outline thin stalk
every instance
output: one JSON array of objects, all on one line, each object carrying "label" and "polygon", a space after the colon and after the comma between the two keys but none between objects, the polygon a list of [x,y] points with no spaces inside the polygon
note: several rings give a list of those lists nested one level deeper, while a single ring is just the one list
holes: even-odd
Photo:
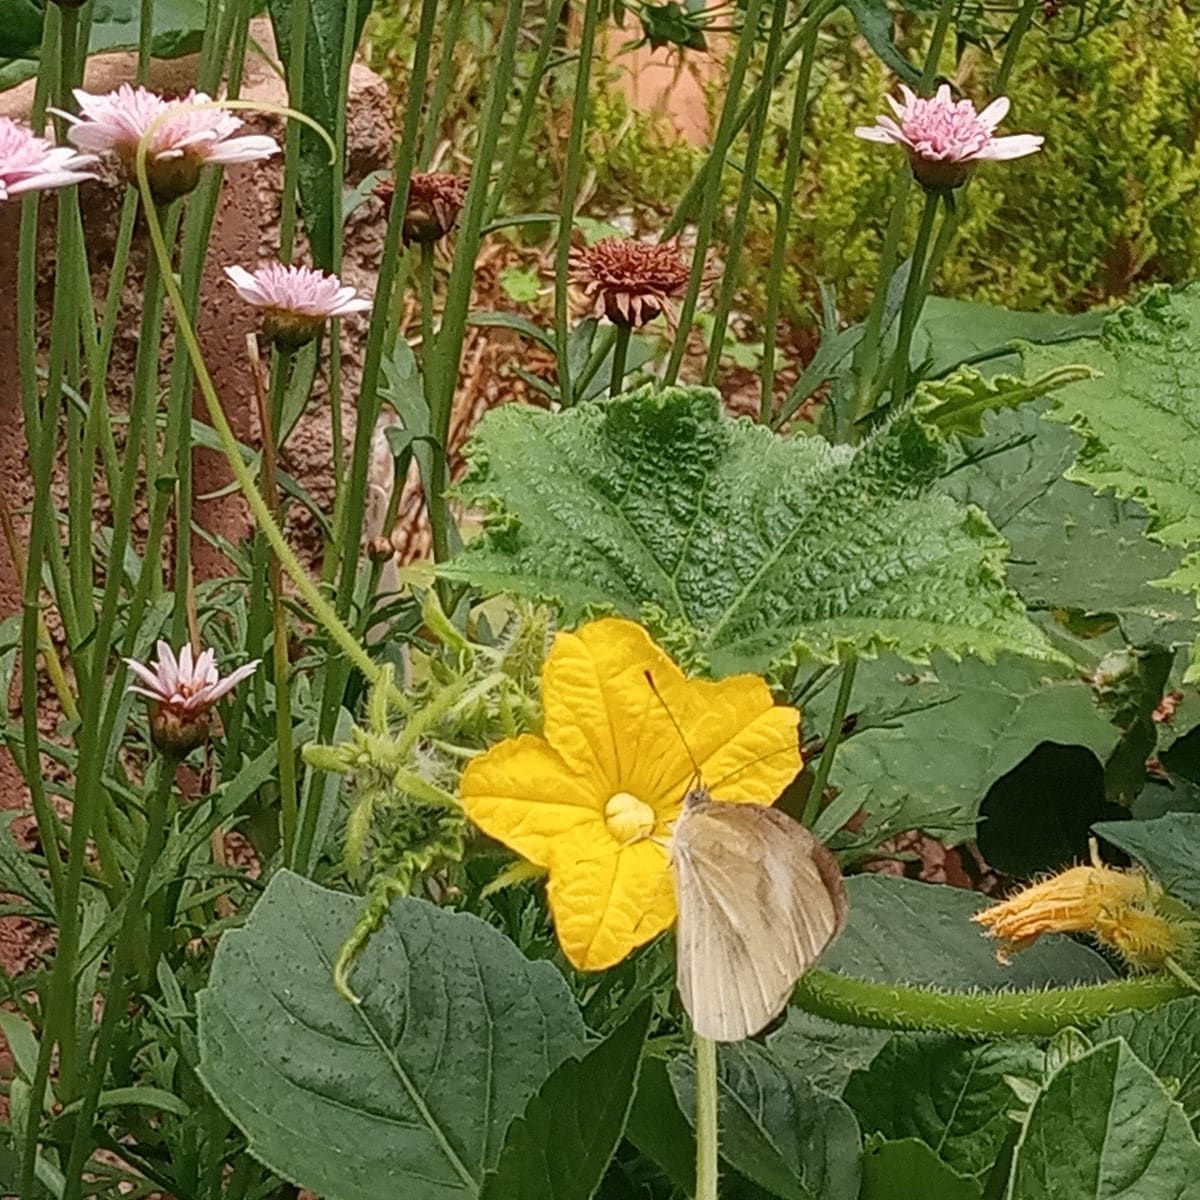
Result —
[{"label": "thin stalk", "polygon": [[138,45],[136,79],[137,83],[144,86],[149,83],[153,30],[153,15],[155,0],[140,0]]},{"label": "thin stalk", "polygon": [[820,810],[821,801],[842,735],[842,730],[853,689],[858,659],[852,656],[844,666],[829,729],[802,815],[802,824],[811,828]]},{"label": "thin stalk", "polygon": [[422,170],[428,169],[437,147],[442,116],[454,76],[454,56],[458,45],[465,0],[449,0],[449,7],[442,31],[442,45],[435,77],[434,89],[429,104],[417,163]]},{"label": "thin stalk", "polygon": [[[378,390],[384,351],[395,331],[389,320],[397,277],[401,234],[420,126],[421,102],[426,87],[433,34],[439,0],[423,0],[409,81],[409,98],[402,134],[393,165],[394,188],[365,351],[350,469],[341,510],[334,515],[335,541],[330,554],[334,574],[340,556],[336,609],[339,625],[348,616],[352,603],[361,543],[366,479],[372,438],[378,414]],[[327,692],[321,704],[332,720],[336,714],[335,697]],[[327,675],[326,688],[337,682],[333,675]]]},{"label": "thin stalk", "polygon": [[583,168],[583,144],[587,115],[591,73],[602,0],[585,0],[569,132],[564,165],[555,261],[555,342],[560,405],[564,408],[572,407],[573,396],[568,349],[569,337],[569,297],[567,280],[576,202]]},{"label": "thin stalk", "polygon": [[[773,72],[764,72],[745,99],[737,109],[733,119],[733,137],[749,123],[755,111],[761,91],[773,89],[786,67],[803,47],[808,31],[807,25],[786,42]],[[661,240],[666,241],[676,236],[683,228],[708,189],[711,176],[723,169],[724,159],[717,161],[715,145],[688,186],[674,213],[664,228]]]},{"label": "thin stalk", "polygon": [[907,395],[910,365],[911,344],[917,321],[925,299],[926,269],[930,240],[941,198],[939,193],[927,192],[921,219],[911,259],[911,266],[901,310],[898,338],[893,361],[891,396],[893,406],[901,403]]},{"label": "thin stalk", "polygon": [[[293,867],[298,817],[297,777],[290,689],[290,669],[282,576],[278,556],[271,554],[268,560],[268,576],[270,588],[272,617],[272,666],[274,687],[280,797],[280,831],[283,862]],[[256,356],[251,365],[262,433],[262,478],[264,498],[276,522],[282,525],[276,470],[275,438],[282,401],[292,363],[291,354],[281,354],[276,357],[272,382],[273,401],[278,392],[278,404],[268,401]]]},{"label": "thin stalk", "polygon": [[[281,204],[279,244],[279,258],[282,263],[292,262],[295,238],[300,148],[305,132],[303,126],[289,120],[285,151],[284,177]],[[304,107],[305,74],[307,41],[310,12],[310,0],[293,0],[288,45],[287,89],[289,106],[302,112]],[[346,20],[352,22],[354,4],[347,4]]]},{"label": "thin stalk", "polygon": [[434,324],[434,245],[423,241],[420,245],[418,275],[420,309],[421,353],[423,374],[427,382],[434,378],[436,367]]},{"label": "thin stalk", "polygon": [[149,798],[147,826],[133,879],[126,897],[124,914],[114,950],[104,994],[103,1014],[85,1087],[74,1121],[74,1132],[67,1160],[63,1200],[80,1200],[84,1183],[84,1167],[92,1148],[90,1141],[92,1125],[118,1029],[127,1016],[126,1011],[130,993],[129,978],[137,948],[144,935],[144,905],[151,871],[165,849],[168,805],[174,772],[174,763],[164,759],[159,761],[159,777]]},{"label": "thin stalk", "polygon": [[718,165],[703,197],[688,288],[681,307],[675,339],[665,374],[665,383],[670,385],[676,382],[686,351],[721,198],[721,175],[736,132],[737,107],[754,46],[763,0],[747,0],[742,31],[726,84],[726,97],[713,145],[712,158]]},{"label": "thin stalk", "polygon": [[774,233],[766,287],[767,302],[763,325],[763,359],[761,373],[760,419],[764,424],[771,421],[774,405],[775,361],[782,294],[782,282],[789,242],[791,218],[803,152],[809,94],[821,24],[840,0],[831,0],[815,11],[806,24],[790,124],[790,133]]},{"label": "thin stalk", "polygon": [[[474,276],[474,269],[482,237],[483,217],[487,200],[490,177],[514,68],[516,44],[523,14],[522,0],[512,0],[508,7],[492,77],[483,110],[475,160],[444,303],[442,322],[437,335],[436,393],[430,406],[431,431],[437,443],[433,450],[434,477],[427,497],[431,516],[448,536],[450,520],[447,498],[449,435]],[[442,539],[440,561],[444,561],[449,549],[447,536]],[[435,559],[440,548],[435,541]]]},{"label": "thin stalk", "polygon": [[695,1200],[718,1200],[719,1170],[719,1153],[718,1092],[716,1042],[696,1035],[693,1040],[696,1070],[695,1115],[696,1150],[696,1185]]},{"label": "thin stalk", "polygon": [[[713,315],[713,325],[702,382],[709,387],[715,382],[723,351],[729,316],[737,288],[739,263],[745,240],[751,205],[758,181],[758,166],[772,93],[764,88],[760,93],[749,129],[737,204],[728,242],[722,283]],[[764,73],[772,74],[779,54],[788,7],[785,3],[774,3],[763,66]]]},{"label": "thin stalk", "polygon": [[924,64],[920,85],[920,94],[927,94],[936,78],[950,23],[958,0],[942,0],[941,6]]},{"label": "thin stalk", "polygon": [[541,82],[546,72],[551,54],[557,44],[559,27],[566,0],[550,0],[536,53],[507,145],[500,170],[485,211],[484,226],[489,225],[494,220],[507,193],[537,103]]},{"label": "thin stalk", "polygon": [[[315,618],[370,683],[377,683],[382,673],[315,585],[282,534],[241,455],[237,440],[223,412],[210,374],[205,363],[178,283],[167,269],[163,275],[168,297],[175,313],[178,335],[186,348],[197,383],[231,469],[259,526]],[[148,205],[146,214],[149,235],[161,268],[170,264],[161,223],[153,205]],[[144,199],[149,198],[149,186],[145,171],[146,138],[142,139],[138,153],[138,176]]]},{"label": "thin stalk", "polygon": [[616,324],[615,329],[615,337],[613,349],[613,361],[609,393],[612,398],[622,393],[626,371],[627,355],[633,327],[627,324]]}]

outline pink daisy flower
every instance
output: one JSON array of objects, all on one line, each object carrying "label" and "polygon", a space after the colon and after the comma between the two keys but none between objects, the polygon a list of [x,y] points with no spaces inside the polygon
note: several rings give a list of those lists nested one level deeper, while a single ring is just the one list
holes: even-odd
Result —
[{"label": "pink daisy flower", "polygon": [[95,156],[78,154],[71,147],[58,147],[8,118],[0,116],[0,202],[25,192],[68,186],[96,176],[87,169],[96,162]]},{"label": "pink daisy flower", "polygon": [[280,152],[276,141],[265,135],[233,136],[245,123],[225,110],[203,106],[212,102],[206,94],[192,91],[180,99],[167,99],[143,87],[124,84],[110,94],[94,95],[78,89],[74,93],[81,114],[58,113],[72,124],[68,137],[77,148],[96,153],[111,151],[119,157],[130,181],[135,179],[137,147],[142,136],[162,114],[171,114],[153,128],[147,152],[147,171],[154,198],[162,204],[186,194],[196,186],[202,167],[208,164],[231,164],[262,160]]},{"label": "pink daisy flower", "polygon": [[225,267],[225,273],[240,297],[248,303],[263,310],[263,331],[281,350],[295,350],[312,339],[328,319],[371,310],[372,300],[357,296],[354,288],[342,284],[338,277],[315,269],[272,262],[250,272],[239,266]]},{"label": "pink daisy flower", "polygon": [[211,730],[211,711],[217,702],[257,669],[259,660],[244,664],[223,679],[215,664],[214,650],[208,649],[195,656],[190,645],[184,645],[177,656],[166,641],[157,642],[157,661],[147,665],[132,659],[124,660],[139,682],[132,683],[127,690],[151,699],[150,716],[151,735],[156,746],[166,754],[182,757],[206,741]]},{"label": "pink daisy flower", "polygon": [[914,175],[921,184],[930,190],[946,190],[961,186],[976,162],[1014,159],[1037,152],[1045,141],[1042,136],[1026,134],[996,137],[993,131],[1009,112],[1010,102],[1006,97],[998,97],[979,113],[969,99],[954,101],[949,85],[942,85],[934,98],[920,98],[908,87],[901,85],[903,104],[891,96],[886,97],[896,116],[880,115],[875,125],[855,128],[856,136],[876,142],[899,144],[908,151]]}]

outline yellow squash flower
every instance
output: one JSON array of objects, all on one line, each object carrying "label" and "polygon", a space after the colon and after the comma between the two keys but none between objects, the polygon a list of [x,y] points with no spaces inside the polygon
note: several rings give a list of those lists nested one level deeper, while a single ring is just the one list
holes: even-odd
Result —
[{"label": "yellow squash flower", "polygon": [[[466,813],[478,827],[548,873],[548,898],[560,943],[571,964],[586,970],[606,969],[674,924],[676,903],[666,844],[694,775],[689,749],[701,768],[702,780],[717,800],[769,805],[800,770],[797,709],[775,705],[765,682],[757,676],[742,675],[715,682],[689,679],[637,623],[605,618],[556,637],[543,669],[544,737],[525,735],[502,742],[469,764],[461,780],[461,793]],[[649,672],[662,699],[657,698],[646,677]]]}]

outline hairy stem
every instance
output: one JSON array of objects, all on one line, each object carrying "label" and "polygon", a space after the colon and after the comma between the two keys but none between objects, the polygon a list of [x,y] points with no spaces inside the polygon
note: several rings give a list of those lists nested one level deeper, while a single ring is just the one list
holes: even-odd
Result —
[{"label": "hairy stem", "polygon": [[696,1070],[695,1119],[696,1147],[696,1185],[695,1200],[718,1200],[719,1158],[718,1093],[716,1042],[696,1035],[693,1040]]}]

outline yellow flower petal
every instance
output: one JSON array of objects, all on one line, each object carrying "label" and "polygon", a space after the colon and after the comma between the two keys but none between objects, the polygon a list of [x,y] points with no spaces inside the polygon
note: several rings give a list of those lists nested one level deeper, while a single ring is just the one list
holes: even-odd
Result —
[{"label": "yellow flower petal", "polygon": [[558,633],[543,669],[544,730],[547,741],[580,773],[604,778],[613,792],[633,789],[623,786],[632,766],[654,748],[685,764],[688,754],[675,734],[674,744],[644,735],[649,721],[657,731],[661,719],[671,728],[645,677],[650,670],[659,689],[684,682],[683,675],[667,654],[658,647],[640,625],[621,619],[603,619],[586,624],[576,633]]},{"label": "yellow flower petal", "polygon": [[581,827],[590,829],[590,837],[606,837],[603,814],[610,793],[598,789],[599,781],[584,777],[571,770],[559,755],[540,738],[526,735],[504,741],[469,763],[461,778],[460,792],[466,814],[479,828],[539,867],[548,867],[553,840]]},{"label": "yellow flower petal", "polygon": [[[800,770],[797,710],[775,705],[763,679],[745,674],[716,682],[689,680],[640,625],[617,618],[590,622],[574,634],[558,634],[542,675],[546,739],[582,774],[595,774],[609,781],[612,792],[628,792],[654,807],[662,819],[673,820],[694,774],[692,758],[700,765],[702,781],[720,800],[770,804]],[[646,676],[652,676],[657,698]]]},{"label": "yellow flower petal", "polygon": [[602,970],[619,962],[633,950],[651,940],[675,922],[676,910],[673,884],[666,850],[655,841],[643,840],[620,847],[612,838],[602,845],[584,829],[563,836],[555,842],[547,893],[558,939],[569,961],[580,970]]}]

